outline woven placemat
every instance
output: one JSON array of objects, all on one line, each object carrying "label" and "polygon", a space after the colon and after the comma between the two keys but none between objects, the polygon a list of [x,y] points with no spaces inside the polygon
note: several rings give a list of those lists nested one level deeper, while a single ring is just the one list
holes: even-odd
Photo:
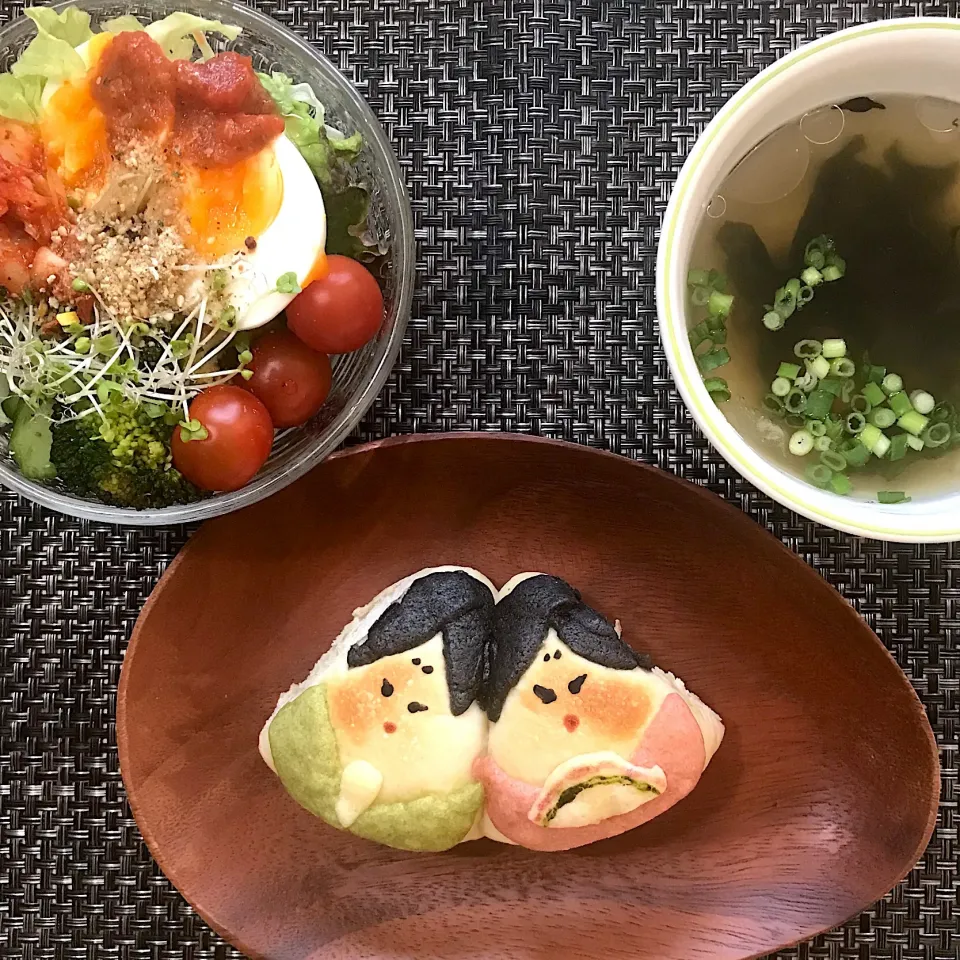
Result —
[{"label": "woven placemat", "polygon": [[[943,753],[943,798],[937,832],[921,864],[895,892],[845,927],[780,956],[784,958],[951,960],[960,956],[957,787],[960,548],[882,545],[838,534],[786,512],[742,481],[708,448],[679,401],[656,339],[653,280],[657,232],[671,183],[703,124],[746,79],[803,41],[868,19],[919,14],[958,15],[957,3],[854,3],[627,0],[289,0],[258,4],[332,58],[373,105],[397,148],[411,190],[419,244],[419,285],[409,335],[398,367],[356,439],[416,431],[499,429],[541,434],[600,447],[656,464],[725,495],[796,550],[857,607],[896,656],[925,703]],[[125,644],[143,601],[189,532],[184,530],[119,530],[55,516],[6,493],[0,507],[0,958],[220,958],[237,956],[192,911],[152,863],[126,804],[118,769],[114,729],[115,690]],[[21,5],[0,0],[0,19],[18,14]]]}]

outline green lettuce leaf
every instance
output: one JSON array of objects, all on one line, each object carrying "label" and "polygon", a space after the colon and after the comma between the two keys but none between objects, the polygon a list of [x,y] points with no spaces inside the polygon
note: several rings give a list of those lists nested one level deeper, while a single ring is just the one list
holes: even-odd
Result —
[{"label": "green lettuce leaf", "polygon": [[28,75],[18,77],[3,72],[0,76],[0,116],[26,123],[36,123],[39,117],[40,98],[45,81],[43,77]]},{"label": "green lettuce leaf", "polygon": [[289,76],[276,72],[272,74],[258,74],[261,83],[274,100],[285,119],[287,137],[295,144],[322,186],[330,186],[335,183],[338,161],[349,163],[355,161],[363,145],[362,136],[357,132],[348,136],[324,123],[324,108],[309,85],[305,83],[294,84]]},{"label": "green lettuce leaf", "polygon": [[192,57],[197,43],[192,34],[199,32],[213,32],[218,33],[231,41],[237,39],[242,28],[225,24],[219,21],[202,18],[186,12],[176,12],[147,26],[146,31],[154,40],[158,42],[170,59],[188,59]]},{"label": "green lettuce leaf", "polygon": [[65,40],[55,37],[41,29],[11,68],[11,73],[17,77],[33,76],[60,82],[82,75],[87,71],[83,60],[70,43]]},{"label": "green lettuce leaf", "polygon": [[89,40],[94,34],[90,26],[90,14],[75,7],[69,7],[60,14],[49,7],[29,7],[24,10],[24,14],[36,24],[39,31],[66,42],[74,48]]},{"label": "green lettuce leaf", "polygon": [[136,17],[131,15],[124,15],[105,21],[100,24],[100,29],[104,32],[116,34],[124,32],[138,32],[146,30],[144,26]]}]

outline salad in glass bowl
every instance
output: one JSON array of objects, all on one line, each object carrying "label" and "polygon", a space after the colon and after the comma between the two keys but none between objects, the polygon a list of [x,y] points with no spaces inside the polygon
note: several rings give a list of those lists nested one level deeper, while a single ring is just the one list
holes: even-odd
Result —
[{"label": "salad in glass bowl", "polygon": [[[29,484],[28,494],[60,508],[80,500],[114,509],[66,510],[118,520],[135,511],[155,522],[219,513],[274,490],[305,469],[345,434],[372,399],[393,359],[409,301],[409,265],[397,272],[394,234],[409,226],[407,209],[398,230],[373,208],[364,132],[332,122],[310,80],[269,67],[274,30],[288,47],[300,43],[269,23],[255,59],[234,49],[244,26],[210,14],[230,13],[260,29],[262,16],[208,1],[199,12],[170,11],[160,16],[102,16],[109,4],[27,8],[35,33],[0,76],[0,425],[11,462],[1,472]],[[273,449],[304,426],[312,425],[311,442],[291,459]],[[278,469],[263,468],[271,460],[287,460]]]}]

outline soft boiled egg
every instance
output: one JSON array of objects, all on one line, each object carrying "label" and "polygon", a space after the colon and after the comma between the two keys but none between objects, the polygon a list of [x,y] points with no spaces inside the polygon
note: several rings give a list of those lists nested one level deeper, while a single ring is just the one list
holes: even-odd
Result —
[{"label": "soft boiled egg", "polygon": [[[319,186],[308,165],[295,146],[284,134],[272,144],[273,158],[280,176],[282,195],[275,217],[259,234],[252,233],[256,246],[229,267],[230,278],[226,291],[226,299],[235,308],[239,329],[251,329],[268,323],[290,303],[295,294],[277,291],[277,284],[281,277],[294,276],[301,290],[323,270],[326,234],[325,208]],[[239,243],[242,250],[244,237]]]},{"label": "soft boiled egg", "polygon": [[[198,299],[203,294],[203,280],[212,266],[223,267],[229,276],[221,301],[234,307],[238,329],[249,329],[265,325],[284,309],[296,294],[277,290],[278,280],[285,291],[296,285],[302,288],[323,272],[326,225],[324,204],[319,185],[297,147],[283,134],[255,155],[232,165],[201,168],[179,162],[175,149],[164,163],[175,189],[177,225],[183,241],[195,257],[197,268],[193,291]],[[41,132],[49,158],[83,210],[93,208],[108,192],[110,168],[116,158],[111,155],[105,119],[90,90],[90,77],[114,34],[102,33],[76,48],[88,71],[83,77],[46,84],[41,101]],[[142,201],[144,196],[135,189],[132,194]]]},{"label": "soft boiled egg", "polygon": [[91,95],[89,84],[90,71],[114,35],[110,33],[101,33],[75,48],[88,70],[85,75],[66,81],[48,81],[43,89],[40,106],[40,130],[49,158],[57,168],[59,175],[67,187],[93,187],[102,182],[110,163],[110,157],[105,118]]}]

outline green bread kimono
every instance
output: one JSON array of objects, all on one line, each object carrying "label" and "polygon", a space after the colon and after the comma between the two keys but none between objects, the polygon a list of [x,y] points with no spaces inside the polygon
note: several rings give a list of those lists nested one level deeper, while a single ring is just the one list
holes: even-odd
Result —
[{"label": "green bread kimono", "polygon": [[[334,827],[343,827],[336,811],[343,771],[334,730],[330,722],[325,683],[312,687],[281,709],[270,726],[269,739],[275,769],[286,789],[299,804]],[[478,782],[470,782],[445,794],[427,794],[411,800],[371,805],[347,827],[358,836],[399,849],[418,851],[440,851],[450,848],[466,838],[477,822],[483,805],[483,788]]]},{"label": "green bread kimono", "polygon": [[481,574],[460,567],[422,571],[392,586],[360,611],[305,680],[284,694],[260,735],[260,752],[298,804],[333,826],[380,843],[411,851],[440,851],[479,835],[484,793],[473,767],[486,749],[487,719],[477,700],[494,607],[494,588]]}]

